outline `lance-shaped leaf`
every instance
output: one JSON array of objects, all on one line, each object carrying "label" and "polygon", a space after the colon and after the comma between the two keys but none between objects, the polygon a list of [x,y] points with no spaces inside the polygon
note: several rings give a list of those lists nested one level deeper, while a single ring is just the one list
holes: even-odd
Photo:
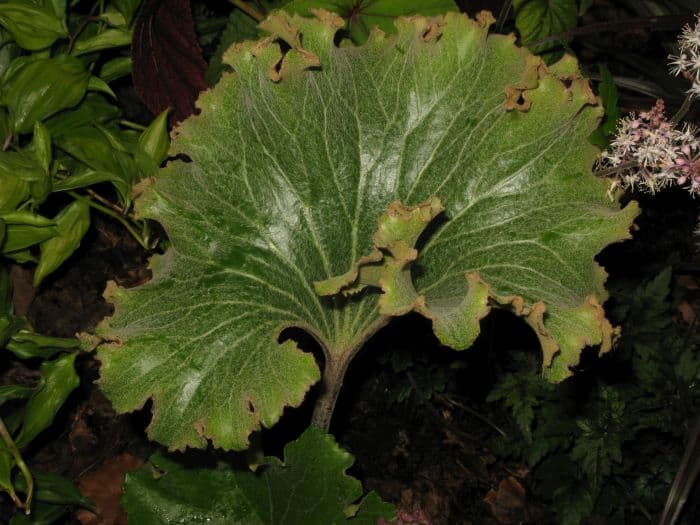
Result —
[{"label": "lance-shaped leaf", "polygon": [[[304,328],[318,340],[326,353],[326,372],[339,376],[363,342],[393,316],[414,308],[433,319],[438,338],[465,349],[478,333],[478,320],[496,303],[526,317],[543,344],[543,371],[553,379],[566,378],[585,344],[610,346],[612,328],[603,315],[605,273],[593,258],[607,244],[625,238],[638,208],[633,204],[623,209],[606,197],[607,183],[592,176],[591,167],[598,152],[587,140],[601,117],[601,108],[571,58],[548,68],[528,51],[514,45],[513,36],[487,35],[491,15],[398,19],[396,34],[388,36],[376,30],[362,47],[333,43],[342,19],[321,11],[315,21],[279,13],[262,24],[272,38],[235,45],[223,58],[235,70],[199,99],[201,113],[179,126],[170,153],[190,158],[170,162],[136,202],[141,215],[163,223],[173,246],[152,260],[153,281],[132,291],[109,288],[117,311],[100,331],[111,342],[100,350],[103,388],[119,411],[135,410],[153,399],[151,437],[174,448],[205,445],[207,438],[222,448],[243,448],[250,431],[276,423],[285,405],[297,405],[320,374],[311,356],[276,338],[289,325]],[[442,207],[444,211],[429,235],[423,230]]]},{"label": "lance-shaped leaf", "polygon": [[348,476],[345,471],[353,464],[353,457],[337,445],[331,436],[324,434],[317,426],[312,426],[299,438],[285,447],[285,461],[281,465],[277,458],[267,458],[267,465],[260,467],[258,472],[236,471],[222,464],[217,469],[188,469],[161,455],[152,456],[148,465],[126,476],[123,504],[130,522],[146,525],[160,525],[166,523],[272,525],[326,525],[330,524],[375,525],[379,518],[391,518],[395,512],[392,506],[383,502],[372,492],[357,505],[351,505],[363,495],[360,481]]}]

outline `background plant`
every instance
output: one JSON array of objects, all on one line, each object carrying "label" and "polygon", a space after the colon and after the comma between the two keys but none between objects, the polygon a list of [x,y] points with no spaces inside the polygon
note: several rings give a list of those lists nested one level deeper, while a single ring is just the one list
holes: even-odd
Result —
[{"label": "background plant", "polygon": [[6,267],[9,261],[34,266],[33,284],[37,287],[75,252],[89,228],[92,209],[121,223],[145,249],[153,246],[148,224],[131,215],[131,189],[141,178],[153,174],[165,157],[168,146],[166,110],[146,128],[123,119],[109,83],[131,73],[131,59],[120,51],[131,45],[131,25],[138,2],[100,2],[76,9],[68,9],[65,2],[17,2],[2,3],[0,10],[2,48],[0,54],[0,133],[3,145],[0,154],[0,248],[3,260],[0,276],[2,301],[0,343],[6,361],[12,356],[41,371],[36,386],[8,385],[2,386],[2,445],[0,465],[0,486],[31,518],[16,515],[12,523],[34,522],[49,523],[63,516],[72,505],[91,506],[68,481],[48,474],[31,475],[20,453],[50,422],[79,382],[74,366],[78,344],[76,339],[53,338],[34,333],[25,318],[12,315],[11,286]]}]

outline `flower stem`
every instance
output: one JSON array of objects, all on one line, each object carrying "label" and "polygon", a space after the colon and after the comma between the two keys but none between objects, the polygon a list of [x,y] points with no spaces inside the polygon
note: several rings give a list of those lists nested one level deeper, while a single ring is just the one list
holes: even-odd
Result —
[{"label": "flower stem", "polygon": [[258,22],[264,21],[265,17],[266,16],[261,13],[254,7],[248,3],[243,0],[229,0],[233,5],[239,9]]},{"label": "flower stem", "polygon": [[595,172],[595,175],[601,177],[607,177],[615,174],[623,170],[630,169],[630,168],[639,167],[639,164],[635,161],[629,161],[619,164],[619,165]]},{"label": "flower stem", "polygon": [[685,117],[691,106],[694,98],[692,94],[688,93],[685,98],[681,106],[677,112],[673,116],[670,120],[670,124],[674,127]]}]

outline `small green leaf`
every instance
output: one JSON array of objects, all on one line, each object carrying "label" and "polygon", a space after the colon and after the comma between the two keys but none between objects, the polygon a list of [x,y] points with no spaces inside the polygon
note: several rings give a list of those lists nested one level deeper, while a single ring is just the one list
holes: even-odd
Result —
[{"label": "small green leaf", "polygon": [[127,475],[124,487],[123,505],[129,515],[129,521],[141,525],[160,525],[164,523],[210,524],[283,525],[322,525],[348,523],[375,525],[379,516],[388,519],[395,515],[392,506],[382,502],[374,495],[368,496],[361,506],[356,518],[346,519],[346,510],[363,494],[360,482],[345,473],[353,462],[352,456],[337,445],[333,438],[312,425],[296,440],[285,447],[285,461],[281,465],[277,458],[268,458],[267,464],[259,468],[257,472],[237,471],[222,465],[215,469],[188,469],[159,454],[152,457],[149,465]]},{"label": "small green leaf", "polygon": [[605,65],[600,64],[599,69],[601,81],[598,87],[599,94],[602,99],[605,112],[605,119],[599,128],[595,130],[591,136],[591,142],[602,149],[608,148],[608,137],[614,133],[616,129],[619,116],[618,99],[618,92],[612,75]]},{"label": "small green leaf", "polygon": [[8,258],[16,262],[17,264],[34,263],[38,262],[38,260],[32,253],[29,249],[26,249],[13,252],[9,252],[2,254],[7,258]]},{"label": "small green leaf", "polygon": [[167,157],[170,141],[168,131],[168,115],[171,109],[167,109],[161,112],[141,134],[138,140],[138,146],[152,159],[156,166],[159,166]]},{"label": "small green leaf", "polygon": [[0,211],[13,211],[30,196],[30,183],[17,176],[13,173],[3,169],[3,161],[7,159],[0,153],[0,187],[3,189],[0,192]]},{"label": "small green leaf", "polygon": [[68,350],[78,348],[79,344],[78,340],[74,338],[64,338],[48,336],[35,333],[29,330],[22,330],[12,336],[14,340],[20,342],[31,342],[42,348],[46,348],[64,350]]},{"label": "small green leaf", "polygon": [[63,404],[70,393],[78,386],[80,381],[75,371],[74,363],[77,353],[70,353],[51,361],[43,363],[41,367],[42,380],[39,386],[26,405],[21,430],[15,441],[19,448],[23,448],[31,442],[37,435],[51,424],[56,414]]},{"label": "small green leaf", "polygon": [[119,176],[109,172],[90,170],[86,170],[80,173],[72,175],[64,179],[54,182],[52,192],[68,191],[86,187],[102,182],[110,182],[120,187],[120,190],[127,191],[127,187],[124,183],[123,179]]},{"label": "small green leaf", "polygon": [[24,512],[18,511],[10,520],[9,525],[53,525],[61,518],[71,511],[71,506],[61,505],[56,505],[39,502],[33,505],[31,514],[27,516]]},{"label": "small green leaf", "polygon": [[40,121],[62,110],[76,105],[84,98],[90,79],[90,74],[78,58],[65,55],[59,55],[52,58],[42,58],[22,63],[4,75],[2,88],[0,92],[0,103],[8,108],[10,122],[13,130],[18,133],[28,133],[33,127],[35,122]]},{"label": "small green leaf", "polygon": [[[49,473],[35,473],[33,475],[35,483],[35,487],[34,500],[55,505],[71,505],[78,506],[89,509],[94,509],[94,504],[88,499],[82,496],[77,486],[65,477]],[[27,489],[26,482],[22,476],[18,476],[14,484],[17,491],[21,493],[26,493]]]},{"label": "small green leaf", "polygon": [[15,210],[17,211],[0,212],[0,219],[7,224],[18,224],[36,226],[40,227],[53,226],[56,224],[54,220],[50,219],[31,211],[25,210]]},{"label": "small green leaf", "polygon": [[[575,0],[513,0],[513,5],[515,12],[515,23],[523,44],[527,45],[544,38],[562,33],[576,26],[578,14],[578,9]],[[557,46],[559,42],[550,42],[535,46],[531,46],[532,52],[541,53]]]},{"label": "small green leaf", "polygon": [[96,76],[92,76],[89,80],[88,85],[88,91],[99,92],[108,95],[116,100],[116,95],[107,83],[101,78]]},{"label": "small green leaf", "polygon": [[0,407],[9,400],[20,399],[24,399],[30,397],[34,391],[34,388],[26,386],[20,385],[5,385],[0,387]]},{"label": "small green leaf", "polygon": [[27,360],[35,358],[38,358],[44,361],[52,358],[65,350],[59,347],[41,346],[30,340],[17,340],[10,338],[6,345],[6,349],[14,354],[19,359]]},{"label": "small green leaf", "polygon": [[106,82],[111,82],[117,79],[131,74],[132,70],[132,61],[131,57],[119,57],[105,62],[100,69],[99,76]]},{"label": "small green leaf", "polygon": [[131,24],[135,13],[141,3],[141,0],[113,0],[114,5],[124,17],[126,21],[127,25]]},{"label": "small green leaf", "polygon": [[81,200],[76,200],[61,211],[54,219],[57,230],[57,235],[43,242],[40,247],[40,258],[34,274],[33,285],[37,288],[42,280],[62,264],[78,247],[90,224],[90,207],[87,201]]},{"label": "small green leaf", "polygon": [[[47,171],[43,167],[35,152],[29,149],[25,149],[20,151],[10,151],[0,152],[0,177],[8,181],[12,176],[27,182],[35,182],[46,178]],[[43,136],[40,140],[45,139]]]},{"label": "small green leaf", "polygon": [[19,45],[24,48],[32,51],[47,48],[60,38],[67,37],[68,33],[65,23],[64,15],[56,13],[55,8],[50,2],[38,0],[34,2],[24,1],[9,2],[0,4],[0,25],[4,26],[12,35]]},{"label": "small green leaf", "polygon": [[32,149],[40,165],[48,177],[49,170],[52,159],[51,138],[47,128],[39,121],[36,121],[34,125],[34,132],[32,144]]},{"label": "small green leaf", "polygon": [[84,39],[77,40],[73,48],[72,55],[77,56],[103,50],[117,48],[130,45],[132,37],[131,31],[120,29],[107,29],[102,32]]},{"label": "small green leaf", "polygon": [[384,517],[385,523],[392,522],[396,511],[395,507],[391,504],[386,502],[376,493],[372,491],[365,496],[359,504],[356,513],[352,515],[350,520],[353,525],[377,525],[380,519]]},{"label": "small green leaf", "polygon": [[1,247],[3,253],[7,253],[19,251],[34,245],[45,241],[56,235],[58,231],[56,227],[51,226],[47,227],[43,227],[21,224],[10,224],[6,226],[6,234],[4,242]]},{"label": "small green leaf", "polygon": [[2,315],[0,318],[0,350],[7,347],[11,342],[11,338],[20,330],[26,326],[26,320],[10,315]]},{"label": "small green leaf", "polygon": [[[97,172],[111,173],[115,180],[114,185],[120,193],[123,199],[127,199],[129,190],[138,177],[138,171],[133,157],[129,154],[115,149],[103,131],[91,126],[84,126],[70,130],[63,136],[56,138],[56,146]],[[117,184],[116,180],[123,181]]]},{"label": "small green leaf", "polygon": [[88,93],[84,99],[75,107],[62,111],[46,120],[45,124],[50,133],[53,138],[69,136],[72,131],[89,125],[96,124],[104,125],[115,121],[120,117],[121,113],[119,109],[116,105],[109,102],[101,95],[93,93]]}]

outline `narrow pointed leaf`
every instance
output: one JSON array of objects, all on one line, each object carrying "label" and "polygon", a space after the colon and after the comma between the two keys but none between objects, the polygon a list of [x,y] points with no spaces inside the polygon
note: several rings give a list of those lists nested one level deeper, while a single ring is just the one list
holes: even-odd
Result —
[{"label": "narrow pointed leaf", "polygon": [[85,200],[76,200],[61,211],[54,219],[57,231],[57,235],[43,242],[40,247],[40,258],[34,274],[33,284],[36,288],[43,280],[47,276],[62,264],[78,247],[90,224],[90,206]]},{"label": "narrow pointed leaf", "polygon": [[[294,325],[310,332],[325,349],[327,362],[342,363],[392,316],[415,310],[430,318],[440,340],[463,350],[478,334],[479,320],[496,304],[526,318],[543,344],[543,372],[556,381],[569,375],[585,344],[610,348],[613,331],[603,312],[605,273],[593,259],[604,246],[627,237],[638,207],[633,203],[622,209],[606,195],[607,185],[590,171],[598,150],[587,141],[603,113],[571,57],[548,69],[538,57],[515,45],[513,36],[488,35],[491,16],[398,19],[394,36],[375,31],[362,47],[334,44],[342,19],[322,11],[314,21],[279,12],[260,26],[274,37],[234,46],[223,58],[235,70],[199,98],[200,113],[177,128],[170,155],[186,155],[189,161],[170,161],[136,202],[140,215],[161,222],[172,244],[167,253],[152,260],[153,280],[136,290],[108,289],[117,310],[99,331],[111,342],[100,350],[103,389],[119,411],[135,410],[153,399],[151,437],[173,448],[205,445],[208,439],[223,448],[244,448],[250,431],[276,423],[285,405],[297,405],[320,374],[311,356],[277,340],[284,328]],[[275,38],[286,40],[284,56]]]},{"label": "narrow pointed leaf", "polygon": [[28,402],[25,409],[21,429],[15,441],[18,447],[22,448],[29,444],[39,433],[49,426],[68,396],[79,384],[79,379],[75,371],[74,364],[77,354],[73,353],[58,358],[52,361],[46,362],[41,366],[42,382]]}]

